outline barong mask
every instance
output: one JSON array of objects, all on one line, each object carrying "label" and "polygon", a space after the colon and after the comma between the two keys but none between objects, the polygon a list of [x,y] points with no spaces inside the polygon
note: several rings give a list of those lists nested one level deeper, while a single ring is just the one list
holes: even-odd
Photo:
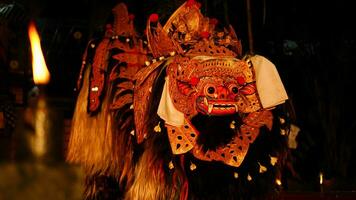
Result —
[{"label": "barong mask", "polygon": [[[152,15],[147,25],[147,34],[149,46],[154,59],[147,63],[148,67],[136,74],[136,90],[134,100],[136,131],[136,135],[139,143],[143,141],[148,132],[145,128],[145,123],[147,116],[142,115],[148,108],[149,97],[155,77],[159,74],[158,70],[163,64],[166,71],[165,81],[157,113],[165,122],[172,153],[176,155],[190,153],[198,159],[205,161],[217,161],[235,167],[239,167],[243,161],[251,143],[255,141],[261,127],[265,126],[271,130],[273,118],[270,109],[287,99],[283,86],[279,78],[278,74],[267,82],[272,82],[273,86],[281,91],[277,95],[267,96],[275,100],[266,108],[263,104],[260,93],[264,93],[263,88],[260,92],[257,80],[271,79],[271,77],[263,77],[270,73],[257,74],[250,55],[242,58],[242,51],[241,44],[231,26],[220,31],[216,30],[216,20],[207,18],[201,14],[198,3],[194,1],[187,1],[170,17],[163,28]],[[218,117],[231,116],[228,127],[232,134],[229,140],[213,148],[205,148],[203,143],[199,142],[199,137],[203,134],[191,121],[198,116]],[[276,71],[272,63],[267,71]]]}]

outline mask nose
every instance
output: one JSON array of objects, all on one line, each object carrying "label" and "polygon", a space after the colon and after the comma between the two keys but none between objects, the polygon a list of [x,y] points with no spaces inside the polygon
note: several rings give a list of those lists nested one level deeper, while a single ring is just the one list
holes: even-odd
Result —
[{"label": "mask nose", "polygon": [[223,86],[218,86],[217,89],[217,94],[219,99],[223,99],[228,97],[229,93],[227,88]]}]

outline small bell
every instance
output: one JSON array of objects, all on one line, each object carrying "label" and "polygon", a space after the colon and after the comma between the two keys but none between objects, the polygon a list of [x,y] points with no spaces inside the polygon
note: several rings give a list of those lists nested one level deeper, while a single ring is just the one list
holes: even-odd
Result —
[{"label": "small bell", "polygon": [[277,157],[270,156],[270,162],[273,167],[276,163],[277,163],[278,159]]},{"label": "small bell", "polygon": [[252,176],[251,178],[250,174],[247,175],[247,180],[250,181],[252,181]]},{"label": "small bell", "polygon": [[233,121],[230,123],[230,128],[234,130],[236,128],[235,123],[237,122]]},{"label": "small bell", "polygon": [[170,161],[168,166],[170,170],[174,169],[174,165],[172,161]]},{"label": "small bell", "polygon": [[161,132],[160,122],[158,122],[158,124],[154,127],[154,131],[158,133],[159,132]]},{"label": "small bell", "polygon": [[284,124],[285,123],[285,119],[283,118],[279,118],[281,124]]},{"label": "small bell", "polygon": [[259,173],[263,173],[267,171],[267,168],[266,167],[262,165],[258,162],[259,166]]},{"label": "small bell", "polygon": [[198,167],[193,163],[191,163],[190,166],[190,170],[193,171]]},{"label": "small bell", "polygon": [[286,130],[284,129],[280,129],[280,134],[284,136],[285,134],[286,136]]}]

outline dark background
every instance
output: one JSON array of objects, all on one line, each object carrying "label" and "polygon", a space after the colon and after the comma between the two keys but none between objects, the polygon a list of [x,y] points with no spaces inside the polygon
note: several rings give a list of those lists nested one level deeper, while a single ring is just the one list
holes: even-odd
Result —
[{"label": "dark background", "polygon": [[[252,22],[255,53],[262,55],[270,59],[277,67],[294,108],[296,119],[292,122],[301,129],[297,137],[298,149],[291,149],[291,162],[298,175],[293,175],[287,169],[288,183],[284,187],[297,190],[318,190],[319,173],[323,172],[331,190],[355,190],[356,150],[355,146],[356,121],[353,94],[356,79],[355,74],[356,48],[354,27],[355,13],[354,8],[347,1],[267,0],[250,0],[252,5]],[[49,95],[58,99],[60,105],[67,108],[67,118],[71,117],[75,101],[76,94],[74,90],[81,63],[82,54],[89,39],[101,34],[115,4],[122,1],[75,0],[47,1],[43,0],[0,1],[0,5],[14,4],[17,8],[12,13],[19,13],[17,17],[1,16],[1,23],[6,22],[10,32],[6,38],[2,37],[2,47],[9,50],[1,67],[0,75],[3,94],[10,85],[19,85],[24,88],[24,106],[26,102],[26,95],[32,87],[30,56],[27,37],[27,22],[32,19],[36,22],[41,36],[42,46],[52,78],[48,87]],[[242,41],[244,53],[248,51],[246,8],[245,0],[219,0],[213,1],[203,0],[201,9],[205,15],[217,18],[221,24],[232,24]],[[134,14],[138,33],[142,34],[147,19],[151,13],[158,13],[162,24],[167,20],[170,14],[184,1],[178,0],[126,0],[130,12]],[[9,65],[11,60],[16,60],[20,63],[17,71],[24,71],[19,75],[11,72]]]}]

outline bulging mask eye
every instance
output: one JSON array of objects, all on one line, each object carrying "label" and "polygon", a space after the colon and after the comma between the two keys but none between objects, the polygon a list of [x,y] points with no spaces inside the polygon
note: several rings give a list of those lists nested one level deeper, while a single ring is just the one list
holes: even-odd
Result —
[{"label": "bulging mask eye", "polygon": [[230,84],[228,87],[230,92],[233,94],[237,94],[239,91],[238,86],[235,84]]},{"label": "bulging mask eye", "polygon": [[214,95],[216,92],[216,88],[215,86],[211,84],[207,84],[204,88],[204,94],[207,96],[214,97]]},{"label": "bulging mask eye", "polygon": [[215,92],[215,88],[213,87],[209,87],[208,86],[207,91],[209,94],[213,94]]}]

